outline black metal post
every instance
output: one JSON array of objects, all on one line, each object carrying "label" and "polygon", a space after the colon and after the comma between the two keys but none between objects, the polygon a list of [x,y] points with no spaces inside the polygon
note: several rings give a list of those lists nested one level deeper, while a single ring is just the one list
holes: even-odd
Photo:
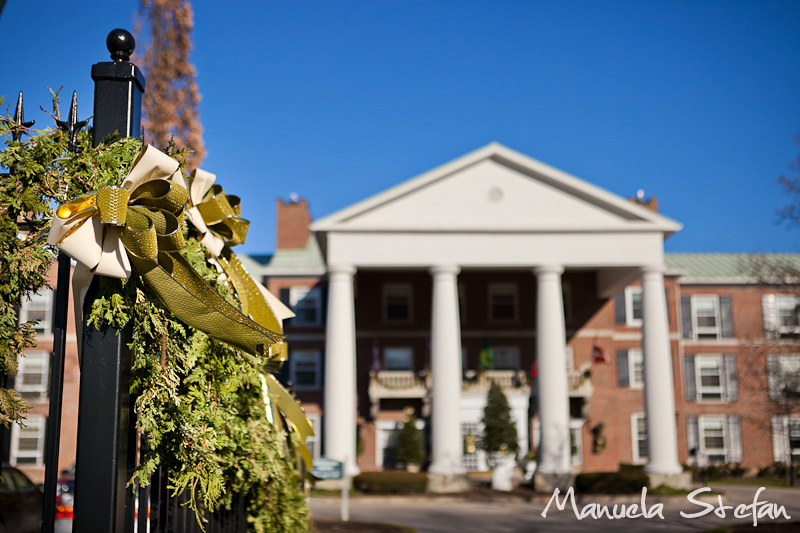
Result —
[{"label": "black metal post", "polygon": [[[125,531],[126,503],[132,500],[126,492],[128,459],[130,352],[127,346],[131,338],[130,326],[119,331],[105,323],[98,331],[93,327],[84,328],[81,373],[74,517],[73,530],[80,532],[112,533]],[[144,90],[144,78],[136,66],[127,62],[134,48],[134,39],[126,30],[114,30],[108,36],[107,43],[113,62],[95,64],[92,69],[92,77],[95,81],[93,146],[97,146],[107,136],[118,133],[120,137],[140,135],[141,96]],[[96,296],[99,277],[95,277],[87,295],[84,307],[84,319]]]},{"label": "black metal post", "polygon": [[58,474],[58,462],[60,447],[60,429],[62,409],[63,384],[65,361],[66,333],[69,288],[70,258],[62,252],[58,254],[58,269],[54,317],[54,343],[51,364],[49,407],[49,415],[47,427],[47,436],[46,463],[42,518],[42,533],[50,533],[54,532]]}]

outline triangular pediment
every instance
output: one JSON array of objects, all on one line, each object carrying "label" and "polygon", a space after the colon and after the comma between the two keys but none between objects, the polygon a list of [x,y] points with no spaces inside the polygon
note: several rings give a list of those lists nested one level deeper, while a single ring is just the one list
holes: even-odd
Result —
[{"label": "triangular pediment", "polygon": [[642,206],[496,143],[487,146],[326,217],[314,223],[311,228],[316,232],[337,231],[492,232],[659,231],[669,234],[681,229],[679,224]]}]

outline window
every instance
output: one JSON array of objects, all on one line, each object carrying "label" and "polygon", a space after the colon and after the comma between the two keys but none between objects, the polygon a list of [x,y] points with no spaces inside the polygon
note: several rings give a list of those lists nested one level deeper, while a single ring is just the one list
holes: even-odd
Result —
[{"label": "window", "polygon": [[641,349],[635,348],[634,349],[620,350],[617,351],[617,364],[618,386],[623,387],[629,387],[635,389],[642,388],[644,384],[644,369],[643,354]]},{"label": "window", "polygon": [[736,364],[736,359],[734,355],[704,354],[702,355],[687,355],[684,362],[686,397],[686,401],[736,401],[738,397],[738,380]]},{"label": "window", "polygon": [[800,335],[800,299],[793,295],[785,295],[767,294],[762,297],[762,303],[764,327],[767,336],[771,337],[792,336]]},{"label": "window", "polygon": [[478,444],[483,436],[483,430],[482,425],[477,422],[467,422],[461,421],[461,435],[463,444],[462,467],[467,471],[477,471],[485,460],[483,457],[484,453],[479,449]]},{"label": "window", "polygon": [[687,442],[690,453],[690,461],[701,466],[713,463],[724,463],[733,462],[737,463],[742,461],[742,450],[740,426],[740,420],[738,416],[702,416],[698,417],[690,416],[687,420]]},{"label": "window", "polygon": [[32,294],[28,298],[22,302],[19,315],[20,323],[31,321],[39,321],[33,328],[36,331],[38,338],[52,336],[52,319],[53,297],[53,291],[48,289],[41,289],[39,293]]},{"label": "window", "polygon": [[321,388],[321,354],[319,351],[307,350],[292,350],[289,358],[291,370],[290,378],[292,381],[296,390],[313,390]]},{"label": "window", "polygon": [[412,321],[412,285],[407,284],[385,284],[383,287],[383,300],[384,322],[395,322],[402,323]]},{"label": "window", "polygon": [[642,287],[638,286],[631,286],[626,288],[624,293],[625,301],[625,322],[628,326],[637,327],[642,325],[643,310],[642,309]]},{"label": "window", "polygon": [[320,414],[305,414],[314,431],[314,435],[307,437],[305,444],[313,460],[317,459],[321,456],[321,452],[319,444],[321,441],[321,431]]},{"label": "window", "polygon": [[696,333],[697,339],[706,338],[718,338],[719,332],[718,301],[716,297],[703,297],[697,296],[692,299],[693,323]]},{"label": "window", "polygon": [[646,462],[648,457],[647,431],[645,414],[638,413],[631,416],[633,455],[633,464],[641,464]]},{"label": "window", "polygon": [[628,360],[630,376],[630,388],[642,388],[644,384],[644,364],[642,351],[639,349],[628,350]]},{"label": "window", "polygon": [[725,438],[724,417],[701,417],[700,424],[701,452],[704,452],[709,462],[713,463],[718,462],[726,462],[727,453],[725,443]]},{"label": "window", "polygon": [[[571,463],[573,465],[581,465],[583,456],[582,428],[585,422],[583,419],[570,419],[569,424]],[[541,440],[541,422],[538,418],[533,421],[532,441],[532,449],[536,450]]]},{"label": "window", "polygon": [[800,417],[780,416],[772,416],[772,429],[774,461],[780,463],[784,463],[789,462],[796,463],[800,462]]},{"label": "window", "polygon": [[681,307],[683,338],[697,340],[728,338],[733,338],[732,308],[731,297],[727,296],[707,295],[695,295],[681,297]]},{"label": "window", "polygon": [[489,285],[489,297],[490,321],[505,322],[517,320],[518,304],[517,285],[512,283],[494,283]]},{"label": "window", "polygon": [[[288,290],[288,305],[296,315],[289,323],[293,326],[311,326],[321,324],[321,290],[317,287],[294,286]],[[281,289],[282,299],[285,297],[285,289]]]},{"label": "window", "polygon": [[492,347],[492,370],[519,370],[519,349],[516,347]]},{"label": "window", "polygon": [[767,358],[770,398],[774,400],[795,400],[800,399],[800,355],[796,354],[789,355],[769,355]]},{"label": "window", "polygon": [[25,400],[44,399],[48,397],[49,384],[48,380],[50,356],[50,352],[35,350],[25,352],[24,356],[19,356],[18,367],[18,371],[15,381],[15,388]]},{"label": "window", "polygon": [[29,415],[24,422],[25,426],[21,427],[16,424],[12,425],[11,436],[10,464],[13,466],[24,465],[33,465],[40,466],[44,464],[44,451],[46,418],[41,415]]},{"label": "window", "polygon": [[390,371],[413,371],[413,350],[410,348],[389,347],[384,349],[384,369]]}]

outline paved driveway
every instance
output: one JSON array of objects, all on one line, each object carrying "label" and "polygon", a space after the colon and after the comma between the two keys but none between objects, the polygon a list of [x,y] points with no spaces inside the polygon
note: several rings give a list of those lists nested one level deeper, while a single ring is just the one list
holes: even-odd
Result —
[{"label": "paved driveway", "polygon": [[[645,503],[652,513],[657,502],[663,503],[663,520],[658,516],[614,519],[585,517],[579,521],[569,503],[560,511],[553,502],[544,518],[542,513],[548,503],[546,498],[538,498],[533,502],[475,502],[446,498],[363,497],[350,499],[350,519],[354,521],[387,523],[412,527],[420,533],[446,533],[489,532],[506,533],[560,532],[598,532],[599,528],[609,531],[701,531],[710,527],[740,523],[752,523],[752,518],[734,518],[735,508],[740,505],[751,505],[758,487],[711,486],[719,492],[724,492],[723,504],[734,508],[724,509],[725,517],[721,518],[711,511],[701,517],[687,518],[681,516],[681,511],[688,514],[706,511],[707,507],[691,503],[684,497],[656,498],[648,495]],[[763,514],[758,523],[763,525],[771,520],[765,515],[769,510],[776,514],[775,504],[784,506],[786,514],[794,521],[800,521],[800,489],[767,488],[759,494],[759,502],[770,502],[758,506],[758,513]],[[320,519],[339,519],[340,503],[339,499],[311,498],[312,517]],[[592,502],[606,506],[640,504],[641,497],[597,497],[581,497],[577,502],[579,512]],[[704,497],[705,502],[714,502],[714,508],[719,512],[716,497]],[[751,510],[743,507],[740,512],[750,514]],[[787,521],[782,515],[780,521]]]}]

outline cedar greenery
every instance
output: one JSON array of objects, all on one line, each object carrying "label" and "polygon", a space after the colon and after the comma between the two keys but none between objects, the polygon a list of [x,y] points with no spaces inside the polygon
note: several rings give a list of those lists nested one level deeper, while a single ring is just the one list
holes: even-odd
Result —
[{"label": "cedar greenery", "polygon": [[[247,496],[250,527],[257,532],[302,532],[310,527],[309,512],[296,470],[294,453],[286,446],[287,434],[280,432],[267,420],[259,373],[267,372],[264,360],[222,344],[176,320],[135,273],[127,281],[101,277],[98,299],[94,302],[88,328],[107,322],[119,327],[132,320],[132,355],[131,396],[135,401],[138,430],[146,437],[147,447],[130,483],[143,486],[160,465],[170,470],[169,487],[174,494],[185,492],[200,522],[201,511],[230,507],[235,492]],[[30,137],[17,141],[10,140],[12,128],[18,127],[8,118],[0,122],[0,134],[8,139],[0,154],[0,165],[9,170],[0,179],[0,372],[16,374],[17,357],[36,343],[32,323],[19,324],[17,312],[23,299],[45,286],[55,251],[45,243],[55,206],[105,185],[121,184],[140,146],[140,140],[128,138],[91,147],[91,133],[79,132],[77,154],[67,151],[67,135],[57,130],[30,131]],[[206,260],[205,251],[187,229],[187,248],[182,252],[201,276],[233,303],[237,295]],[[0,390],[0,423],[21,423],[27,408],[15,390]],[[186,154],[169,145],[167,152],[181,162]],[[54,92],[53,115],[58,118],[58,95]]]}]

